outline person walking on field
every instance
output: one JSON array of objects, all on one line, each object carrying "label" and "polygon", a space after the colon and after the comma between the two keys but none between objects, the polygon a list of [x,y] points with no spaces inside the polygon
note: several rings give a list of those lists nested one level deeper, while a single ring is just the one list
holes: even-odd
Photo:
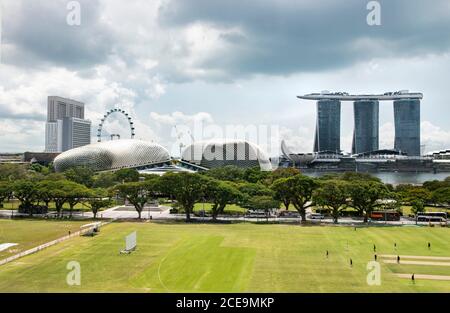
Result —
[{"label": "person walking on field", "polygon": [[397,256],[397,263],[400,263],[400,256]]}]

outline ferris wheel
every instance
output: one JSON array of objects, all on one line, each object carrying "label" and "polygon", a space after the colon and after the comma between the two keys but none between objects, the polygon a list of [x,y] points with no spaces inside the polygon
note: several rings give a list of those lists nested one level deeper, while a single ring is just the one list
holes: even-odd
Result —
[{"label": "ferris wheel", "polygon": [[[101,120],[101,121],[98,127],[97,136],[98,142],[101,142],[102,138],[102,136],[103,126],[105,122],[112,114],[117,113],[121,114],[127,119],[130,129],[131,139],[133,139],[135,135],[135,130],[134,123],[128,113],[124,110],[117,108],[116,109],[112,109],[108,111],[107,112]],[[121,135],[117,134],[110,134],[111,138],[111,140],[115,138],[113,137],[118,137],[119,140]]]}]

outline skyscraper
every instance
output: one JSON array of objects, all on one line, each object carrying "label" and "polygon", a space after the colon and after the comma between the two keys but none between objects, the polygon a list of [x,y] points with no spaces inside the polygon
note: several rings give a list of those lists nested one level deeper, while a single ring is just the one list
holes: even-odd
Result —
[{"label": "skyscraper", "polygon": [[407,153],[408,156],[420,156],[420,99],[402,99],[400,100],[394,100],[395,138],[394,148],[399,151]]},{"label": "skyscraper", "polygon": [[314,147],[314,152],[326,151],[330,151],[338,153],[340,152],[340,129],[341,107],[341,102],[338,100],[328,99],[325,99],[317,101],[317,114],[316,129]]},{"label": "skyscraper", "polygon": [[352,146],[352,153],[354,154],[374,151],[379,149],[379,100],[358,100],[354,102],[354,134]]},{"label": "skyscraper", "polygon": [[90,144],[91,134],[91,122],[84,119],[84,103],[73,100],[63,98],[54,96],[48,96],[48,107],[46,129],[46,135],[45,152],[62,152],[67,150],[85,145]]}]

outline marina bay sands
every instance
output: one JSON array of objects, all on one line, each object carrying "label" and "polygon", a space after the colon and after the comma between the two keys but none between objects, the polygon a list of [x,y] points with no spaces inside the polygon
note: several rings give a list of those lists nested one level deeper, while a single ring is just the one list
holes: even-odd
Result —
[{"label": "marina bay sands", "polygon": [[408,91],[405,90],[396,92],[389,92],[378,95],[353,95],[343,92],[331,93],[327,91],[298,96],[299,99],[310,100],[317,100],[317,111],[316,130],[314,144],[314,152],[319,152],[340,153],[341,149],[340,144],[341,101],[353,101],[354,107],[354,130],[352,148],[352,154],[368,153],[379,149],[379,105],[380,101],[393,101],[394,108],[395,136],[394,150],[398,151],[409,156],[420,156],[420,103],[423,97],[423,93],[411,93]]}]

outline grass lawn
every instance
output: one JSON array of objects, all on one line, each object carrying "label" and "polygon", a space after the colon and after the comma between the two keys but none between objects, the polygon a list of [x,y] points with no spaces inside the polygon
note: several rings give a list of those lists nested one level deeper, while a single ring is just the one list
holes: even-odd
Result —
[{"label": "grass lawn", "polygon": [[[393,273],[405,273],[450,275],[450,266],[440,266],[381,264],[382,286],[370,286],[366,283],[367,263],[373,259],[373,244],[377,244],[378,254],[450,256],[450,230],[446,228],[412,227],[382,227],[360,228],[324,226],[260,225],[246,223],[234,224],[135,223],[112,223],[102,229],[100,234],[94,238],[78,237],[0,267],[0,292],[38,291],[91,292],[109,291],[124,292],[277,292],[450,292],[450,283],[446,281],[418,280],[413,284],[410,280],[396,277]],[[81,286],[70,286],[66,285],[67,265],[68,261],[78,261],[81,266]],[[136,251],[129,255],[120,255],[119,251],[124,248],[124,237],[133,231],[138,231],[138,246]],[[41,230],[26,226],[27,220],[10,227],[6,233],[27,231],[30,239]],[[432,249],[428,251],[427,242],[432,242]],[[353,268],[349,264],[349,258],[353,258]],[[324,257],[327,249],[330,253],[329,258]],[[394,252],[394,241],[398,250]]]},{"label": "grass lawn", "polygon": [[[246,209],[234,204],[230,204],[226,206],[224,210],[224,214],[243,214],[247,211]],[[207,213],[212,211],[211,210],[212,204],[210,203],[196,203],[194,207],[194,212],[196,212],[200,211],[204,209]]]},{"label": "grass lawn", "polygon": [[85,221],[68,222],[66,221],[54,221],[32,220],[10,220],[0,219],[0,244],[7,243],[17,243],[18,245],[10,248],[9,250],[0,251],[0,259],[2,259],[12,255],[50,241],[67,235],[69,230],[73,232],[78,230],[81,225],[89,223]]}]

